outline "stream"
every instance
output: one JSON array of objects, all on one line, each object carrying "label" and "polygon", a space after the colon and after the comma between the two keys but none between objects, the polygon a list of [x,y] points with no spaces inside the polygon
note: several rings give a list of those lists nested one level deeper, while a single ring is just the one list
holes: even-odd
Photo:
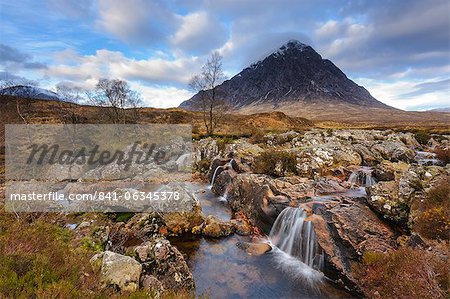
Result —
[{"label": "stream", "polygon": [[[250,237],[234,235],[226,238],[212,239],[199,236],[185,236],[181,238],[171,238],[170,241],[186,256],[188,265],[195,279],[197,296],[204,295],[214,298],[348,298],[353,297],[348,293],[335,287],[319,272],[308,267],[297,258],[289,255],[276,247],[271,251],[260,256],[251,256],[236,246],[238,242],[251,242]],[[212,193],[210,189],[204,184],[191,183],[188,187],[199,200],[205,215],[213,215],[223,220],[229,220],[231,216],[231,211],[226,202]]]}]

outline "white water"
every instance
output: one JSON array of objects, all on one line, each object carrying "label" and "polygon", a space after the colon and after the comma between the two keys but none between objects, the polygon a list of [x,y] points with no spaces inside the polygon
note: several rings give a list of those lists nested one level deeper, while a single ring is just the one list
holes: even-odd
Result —
[{"label": "white water", "polygon": [[442,162],[436,158],[436,154],[431,152],[421,151],[417,151],[416,154],[415,158],[416,162],[420,165],[438,165]]},{"label": "white water", "polygon": [[348,180],[348,182],[352,184],[352,186],[357,185],[357,186],[368,187],[373,186],[371,185],[377,184],[375,180],[372,176],[372,169],[368,167],[361,167],[361,168],[353,172],[350,176]]},{"label": "white water", "polygon": [[213,174],[210,184],[208,188],[211,189],[214,183],[218,169],[221,168],[223,168],[223,166],[220,166],[216,167],[216,168]]},{"label": "white water", "polygon": [[317,243],[312,222],[310,221],[305,221],[307,214],[302,208],[294,208],[288,207],[283,210],[277,218],[271,230],[269,237],[273,245],[274,245],[290,256],[296,258],[311,268],[319,270],[323,269],[324,257],[323,253]]},{"label": "white water", "polygon": [[[228,168],[232,168],[232,161],[235,159],[231,159],[226,165],[222,166],[217,166],[213,174],[210,184],[208,188],[211,189],[212,189],[213,186],[216,178],[217,172],[219,168],[224,169],[224,170]],[[226,193],[222,196],[226,199],[226,195],[227,191],[224,192]]]}]

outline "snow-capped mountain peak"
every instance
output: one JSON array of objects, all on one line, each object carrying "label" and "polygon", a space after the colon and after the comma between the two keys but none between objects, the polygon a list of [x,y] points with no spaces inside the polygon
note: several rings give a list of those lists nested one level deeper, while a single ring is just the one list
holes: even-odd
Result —
[{"label": "snow-capped mountain peak", "polygon": [[61,100],[61,97],[56,93],[52,91],[38,87],[32,86],[17,85],[17,86],[8,87],[0,90],[0,94],[3,95],[15,96],[25,98],[39,99],[46,100]]}]

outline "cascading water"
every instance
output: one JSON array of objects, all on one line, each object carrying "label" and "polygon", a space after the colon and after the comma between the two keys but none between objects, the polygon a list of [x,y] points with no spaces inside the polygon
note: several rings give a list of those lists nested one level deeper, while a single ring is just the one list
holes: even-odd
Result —
[{"label": "cascading water", "polygon": [[363,187],[369,187],[377,183],[376,182],[375,180],[372,176],[372,169],[369,167],[361,167],[361,168],[353,172],[350,176],[348,180],[348,182],[352,184],[353,185],[357,185]]},{"label": "cascading water", "polygon": [[209,189],[211,189],[214,183],[216,175],[218,170],[223,168],[223,166],[220,166],[216,167],[216,168],[213,174],[209,187]]},{"label": "cascading water", "polygon": [[228,168],[228,167],[232,168],[232,161],[235,159],[231,159],[226,165],[222,166],[217,166],[213,174],[209,187],[209,189],[212,189],[213,186],[217,175],[218,170],[220,169],[224,169],[224,170]]},{"label": "cascading water", "polygon": [[274,245],[282,251],[292,257],[295,257],[311,268],[319,270],[323,269],[324,257],[323,253],[316,240],[314,229],[311,221],[305,221],[307,214],[302,208],[294,208],[288,207],[283,210],[277,218],[272,228],[269,236],[272,243]]}]

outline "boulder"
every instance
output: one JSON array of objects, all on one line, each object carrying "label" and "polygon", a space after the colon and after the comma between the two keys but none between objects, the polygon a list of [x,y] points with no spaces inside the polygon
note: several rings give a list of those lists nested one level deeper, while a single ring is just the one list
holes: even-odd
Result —
[{"label": "boulder", "polygon": [[176,247],[172,246],[168,240],[162,237],[155,236],[155,237],[141,245],[140,248],[135,251],[139,258],[146,261],[143,265],[143,269],[146,276],[150,275],[156,278],[162,285],[163,289],[172,290],[192,290],[195,286],[194,279],[183,256]]},{"label": "boulder", "polygon": [[238,248],[244,251],[248,254],[252,256],[257,256],[262,255],[267,252],[271,251],[271,249],[272,249],[270,245],[266,243],[258,243],[242,242],[238,242],[236,245]]},{"label": "boulder", "polygon": [[314,187],[317,194],[326,194],[339,193],[347,191],[347,190],[343,185],[338,179],[330,178],[326,178],[324,177],[315,182]]},{"label": "boulder", "polygon": [[406,162],[414,162],[415,153],[412,149],[408,148],[405,144],[399,141],[383,141],[375,144],[371,147],[372,152],[378,152],[385,160],[389,160],[393,162],[403,161]]},{"label": "boulder", "polygon": [[157,299],[162,297],[161,296],[164,291],[165,290],[163,285],[155,276],[151,275],[143,275],[142,279],[141,280],[141,284],[143,289],[151,292],[152,294],[152,298],[153,298]]},{"label": "boulder", "polygon": [[344,198],[338,201],[333,201],[322,203],[312,203],[313,214],[306,219],[313,222],[317,241],[319,245],[323,250],[325,255],[325,263],[324,272],[327,277],[351,287],[354,291],[358,291],[358,284],[353,275],[352,264],[359,261],[365,252],[370,251],[386,252],[394,249],[395,243],[394,232],[387,224],[382,221],[364,204],[356,200],[349,198]]},{"label": "boulder", "polygon": [[383,160],[380,164],[376,165],[373,172],[373,175],[377,181],[391,181],[396,179],[397,178],[398,179],[401,174],[409,169],[409,164],[402,162],[392,162],[385,160]]},{"label": "boulder", "polygon": [[250,222],[252,226],[256,226],[262,229],[268,234],[272,225],[279,213],[286,207],[305,200],[313,196],[313,181],[309,179],[295,176],[275,179],[265,175],[243,173],[236,175],[230,186],[227,201],[234,212],[242,212]]},{"label": "boulder", "polygon": [[200,233],[205,236],[209,237],[213,237],[215,238],[228,236],[233,233],[234,233],[235,229],[235,227],[230,223],[224,222],[211,215],[209,215],[201,226],[195,229],[197,233]]},{"label": "boulder", "polygon": [[101,280],[104,286],[113,286],[118,288],[119,290],[129,292],[136,291],[139,287],[140,278],[142,270],[142,265],[134,259],[130,257],[119,254],[109,251],[105,251],[103,254],[103,259],[101,269]]}]

